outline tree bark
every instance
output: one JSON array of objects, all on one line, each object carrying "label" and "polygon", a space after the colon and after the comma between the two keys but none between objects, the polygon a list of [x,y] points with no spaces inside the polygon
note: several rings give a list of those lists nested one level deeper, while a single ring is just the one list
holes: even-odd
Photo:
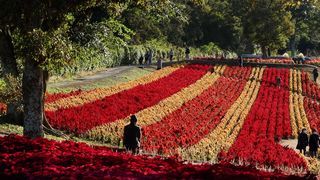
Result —
[{"label": "tree bark", "polygon": [[245,53],[248,53],[253,54],[254,52],[254,46],[252,42],[246,41],[245,44],[245,50],[244,48]]},{"label": "tree bark", "polygon": [[23,75],[23,93],[24,115],[24,135],[33,138],[40,137],[44,137],[43,125],[42,127],[43,121],[43,111],[44,97],[43,74],[43,70],[39,67],[37,63],[32,60],[26,60]]},{"label": "tree bark", "polygon": [[263,56],[263,58],[266,58],[267,56],[267,51],[266,46],[262,45],[261,48]]},{"label": "tree bark", "polygon": [[294,57],[296,56],[296,38],[295,34],[290,38],[289,43],[289,44],[291,52],[291,56]]}]

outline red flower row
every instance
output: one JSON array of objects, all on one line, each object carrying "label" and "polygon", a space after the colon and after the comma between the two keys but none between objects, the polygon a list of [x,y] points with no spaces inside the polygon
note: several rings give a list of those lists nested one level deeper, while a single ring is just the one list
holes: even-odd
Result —
[{"label": "red flower row", "polygon": [[301,74],[302,86],[303,95],[308,96],[310,98],[315,99],[319,101],[320,101],[320,87],[312,81],[310,79],[307,73],[306,72],[302,72]]},{"label": "red flower row", "polygon": [[320,131],[320,104],[314,101],[313,101],[309,98],[305,97],[304,100],[304,108],[307,115],[308,120],[311,128]]},{"label": "red flower row", "polygon": [[284,82],[288,82],[289,76],[289,70],[285,69],[279,69],[267,68],[265,71],[257,98],[250,111],[247,117],[240,133],[236,141],[230,149],[225,158],[228,161],[244,161],[251,164],[256,164],[268,166],[275,168],[282,166],[291,167],[291,168],[300,167],[306,168],[306,163],[300,156],[291,149],[283,147],[275,142],[281,138],[288,137],[291,133],[289,102],[289,92],[287,88],[289,84],[287,83],[281,85],[281,89],[275,86],[276,77],[279,76]]},{"label": "red flower row", "polygon": [[0,137],[0,179],[49,179],[53,178],[74,179],[152,179],[202,179],[211,177],[217,179],[232,179],[240,177],[245,179],[278,178],[307,178],[300,176],[288,176],[277,172],[271,173],[259,171],[249,167],[239,167],[228,164],[210,165],[193,165],[177,161],[174,157],[165,159],[158,157],[151,158],[146,156],[134,156],[124,153],[119,153],[113,152],[107,148],[94,148],[82,143],[75,143],[70,141],[58,142],[42,139],[30,140],[24,137],[11,135],[6,137]]},{"label": "red flower row", "polygon": [[143,134],[142,148],[147,151],[156,151],[162,153],[174,152],[178,147],[186,147],[195,144],[212,131],[220,121],[226,112],[241,93],[246,83],[246,80],[241,80],[232,78],[236,75],[240,79],[248,78],[252,68],[236,68],[228,67],[224,72],[225,77],[221,77],[208,89],[199,96],[183,105],[182,107],[159,122],[143,128]]},{"label": "red flower row", "polygon": [[78,95],[82,93],[82,91],[80,88],[79,90],[75,90],[68,93],[63,93],[65,92],[60,93],[48,94],[46,94],[46,103],[50,103],[56,101],[60,99],[69,97]]},{"label": "red flower row", "polygon": [[177,92],[183,88],[193,83],[207,73],[209,66],[197,65],[188,65],[176,71],[165,77],[144,85],[140,85],[128,90],[123,91],[96,101],[91,103],[85,104],[81,106],[58,110],[54,112],[46,112],[48,118],[53,127],[64,130],[76,133],[83,133],[97,126],[112,122],[118,119],[124,118],[141,110],[154,105],[163,99]]}]

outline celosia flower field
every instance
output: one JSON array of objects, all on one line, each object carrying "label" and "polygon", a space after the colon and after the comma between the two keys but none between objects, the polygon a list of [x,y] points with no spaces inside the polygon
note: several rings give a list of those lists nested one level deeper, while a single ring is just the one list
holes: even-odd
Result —
[{"label": "celosia flower field", "polygon": [[[223,65],[210,66],[206,65],[186,65],[175,67],[167,67],[157,71],[145,77],[111,87],[95,89],[88,91],[76,91],[64,94],[63,93],[47,95],[46,106],[46,114],[53,127],[92,140],[115,146],[121,146],[123,129],[132,114],[137,114],[138,124],[142,129],[141,152],[148,154],[153,154],[176,157],[192,162],[207,162],[221,164],[231,164],[243,165],[275,172],[280,171],[293,174],[319,173],[320,162],[315,159],[306,158],[292,149],[282,146],[278,143],[283,139],[297,138],[299,131],[305,126],[310,133],[312,128],[320,129],[320,87],[311,80],[308,73],[297,69],[289,69],[258,67],[235,67]],[[89,169],[93,169],[93,174],[101,175],[97,168],[112,172],[109,177],[113,177],[113,172],[119,173],[122,165],[112,170],[105,166],[97,159],[99,166],[83,165]],[[131,157],[123,154],[119,155],[113,154],[115,162],[133,158],[141,164],[140,160],[149,160],[145,157]],[[145,172],[149,175],[162,176],[154,172],[155,164],[162,160],[150,160],[151,166],[150,171],[141,169],[141,173]],[[159,173],[170,167],[164,166],[158,166]],[[95,155],[89,155],[91,162],[97,161]],[[65,149],[64,153],[71,157],[73,153]],[[54,168],[45,170],[52,172],[61,171]],[[277,77],[281,77],[281,84],[277,84]],[[64,143],[54,145],[60,148]],[[84,146],[67,142],[75,146]],[[185,172],[192,176],[194,172]],[[238,168],[232,167],[236,173]],[[89,150],[99,154],[96,150]],[[176,168],[181,169],[179,164]],[[231,167],[228,165],[226,171]]]},{"label": "celosia flower field", "polygon": [[24,137],[11,135],[6,137],[0,137],[0,179],[81,179],[187,179],[206,179],[210,178],[219,179],[262,179],[267,178],[278,179],[291,178],[296,179],[313,178],[309,175],[300,176],[286,175],[279,172],[265,172],[254,169],[252,167],[236,166],[226,163],[215,165],[210,165],[206,164],[198,165],[189,164],[178,161],[175,157],[167,158],[143,156],[135,156],[124,153],[120,153],[114,152],[107,148],[101,147],[90,147],[83,143],[75,143],[71,141],[58,142],[45,139],[30,140]]}]

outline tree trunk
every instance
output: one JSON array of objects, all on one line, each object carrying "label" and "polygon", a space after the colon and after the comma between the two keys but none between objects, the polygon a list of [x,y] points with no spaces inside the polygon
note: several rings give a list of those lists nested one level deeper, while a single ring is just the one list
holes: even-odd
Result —
[{"label": "tree trunk", "polygon": [[3,66],[3,71],[4,75],[6,75],[10,74],[15,77],[18,77],[19,75],[18,71],[17,64],[14,53],[14,48],[12,42],[11,34],[10,34],[9,30],[5,29],[0,29],[0,61],[2,68]]},{"label": "tree trunk", "polygon": [[245,44],[245,53],[253,54],[254,52],[254,47],[253,43],[252,43],[248,41],[246,41]]},{"label": "tree trunk", "polygon": [[37,63],[32,60],[27,59],[25,65],[23,75],[23,82],[22,86],[23,86],[24,121],[24,135],[33,138],[40,137],[44,137],[43,124],[43,110],[44,98],[43,91],[44,93],[43,78],[43,70],[39,67]]},{"label": "tree trunk", "polygon": [[296,55],[296,38],[295,34],[290,38],[289,42],[289,46],[291,51],[291,57],[295,57]]},{"label": "tree trunk", "polygon": [[263,58],[266,58],[267,56],[267,51],[266,46],[262,45],[261,48],[263,56]]}]

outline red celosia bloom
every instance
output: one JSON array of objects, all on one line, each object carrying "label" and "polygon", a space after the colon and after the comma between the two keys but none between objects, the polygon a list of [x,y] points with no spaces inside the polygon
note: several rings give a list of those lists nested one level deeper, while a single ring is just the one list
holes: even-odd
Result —
[{"label": "red celosia bloom", "polygon": [[69,97],[78,95],[82,93],[82,91],[80,88],[79,90],[75,90],[68,93],[58,93],[50,94],[46,94],[46,103],[50,103],[56,101],[60,99]]},{"label": "red celosia bloom", "polygon": [[75,143],[71,141],[58,142],[41,139],[32,140],[19,136],[10,135],[6,137],[0,137],[0,179],[50,179],[54,178],[61,179],[151,179],[202,179],[210,177],[217,179],[232,179],[241,177],[245,179],[284,178],[294,177],[298,179],[298,176],[287,176],[279,172],[271,173],[259,171],[249,167],[236,166],[229,164],[209,165],[205,164],[201,165],[195,165],[183,163],[178,161],[173,157],[165,159],[160,157],[151,158],[147,156],[134,156],[124,153],[116,153],[107,148],[93,148],[83,143]]}]

